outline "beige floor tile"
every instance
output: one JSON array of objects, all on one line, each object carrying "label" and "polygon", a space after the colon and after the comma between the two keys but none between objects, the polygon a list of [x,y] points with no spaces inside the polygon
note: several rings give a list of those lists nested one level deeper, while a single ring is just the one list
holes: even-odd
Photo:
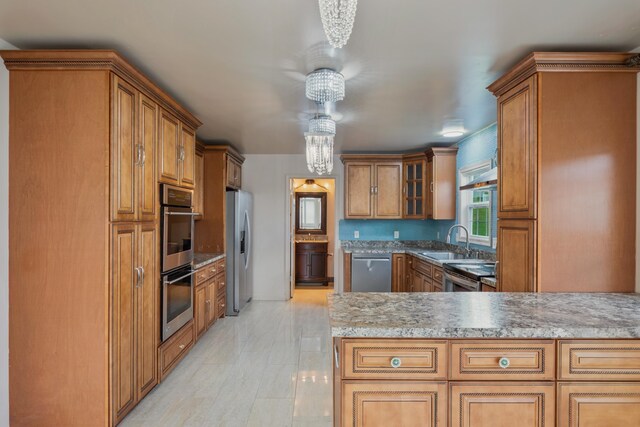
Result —
[{"label": "beige floor tile", "polygon": [[256,399],[253,406],[247,425],[251,427],[289,427],[292,423],[292,413],[293,399]]}]

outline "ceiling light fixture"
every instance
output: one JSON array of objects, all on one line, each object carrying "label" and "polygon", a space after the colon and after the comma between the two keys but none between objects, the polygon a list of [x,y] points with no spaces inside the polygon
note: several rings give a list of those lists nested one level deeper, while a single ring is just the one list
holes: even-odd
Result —
[{"label": "ceiling light fixture", "polygon": [[329,174],[333,171],[333,158],[334,134],[314,132],[305,132],[307,166],[309,171],[318,175]]},{"label": "ceiling light fixture", "polygon": [[306,77],[305,86],[305,93],[307,98],[318,103],[335,102],[343,100],[345,96],[345,80],[342,74],[330,69],[322,68],[309,73]]},{"label": "ceiling light fixture", "polygon": [[351,34],[355,18],[357,5],[357,0],[319,0],[320,13],[323,26],[326,36],[330,44],[335,48],[342,48],[347,42]]},{"label": "ceiling light fixture", "polygon": [[449,138],[460,137],[466,133],[466,129],[464,128],[462,120],[448,120],[443,127],[442,136]]},{"label": "ceiling light fixture", "polygon": [[330,116],[326,115],[316,115],[315,117],[309,120],[309,133],[323,133],[335,135],[336,131],[336,124],[334,120]]}]

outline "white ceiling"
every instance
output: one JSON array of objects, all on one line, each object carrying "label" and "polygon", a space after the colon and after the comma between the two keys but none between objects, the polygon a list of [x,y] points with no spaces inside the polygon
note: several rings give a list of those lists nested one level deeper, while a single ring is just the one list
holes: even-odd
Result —
[{"label": "white ceiling", "polygon": [[320,66],[333,66],[347,77],[347,97],[334,108],[339,119],[336,141],[337,151],[403,150],[445,140],[439,133],[446,118],[461,118],[471,132],[495,121],[495,101],[485,87],[531,50],[628,50],[640,45],[640,1],[636,0],[446,0],[363,0],[359,2],[353,34],[345,49],[327,49],[316,0],[121,0],[99,1],[77,0],[0,0],[0,37],[20,48],[116,48],[205,122],[198,132],[203,139],[229,141],[245,153],[302,153],[306,121],[315,111],[315,105],[304,97],[304,75]]}]

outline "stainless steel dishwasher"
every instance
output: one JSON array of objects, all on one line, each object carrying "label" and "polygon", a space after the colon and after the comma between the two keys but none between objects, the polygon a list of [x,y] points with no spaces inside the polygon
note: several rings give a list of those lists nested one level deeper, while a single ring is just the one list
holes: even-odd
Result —
[{"label": "stainless steel dishwasher", "polygon": [[354,254],[352,257],[352,284],[351,288],[352,292],[391,292],[392,270],[391,254],[377,254],[373,255],[361,254]]}]

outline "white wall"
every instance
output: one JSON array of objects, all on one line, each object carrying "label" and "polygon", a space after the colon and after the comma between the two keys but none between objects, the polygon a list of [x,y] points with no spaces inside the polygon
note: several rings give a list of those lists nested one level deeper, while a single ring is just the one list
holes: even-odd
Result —
[{"label": "white wall", "polygon": [[[0,63],[0,427],[5,427],[9,425],[9,398],[8,375],[8,302],[9,295],[8,288],[8,177],[9,113],[9,71]],[[15,49],[15,47],[0,39],[0,49]]]},{"label": "white wall", "polygon": [[[637,146],[636,157],[637,155],[636,168],[637,177],[636,190],[636,292],[640,292],[640,72],[637,76],[637,104],[636,111],[637,117],[636,121],[637,129],[637,138],[636,140]],[[640,47],[634,51],[640,52]]]},{"label": "white wall", "polygon": [[[253,251],[252,275],[254,282],[253,298],[257,300],[284,300],[289,298],[289,284],[288,271],[289,249],[286,232],[288,223],[287,212],[289,178],[309,175],[304,155],[247,155],[242,170],[243,189],[252,193],[254,197],[253,228]],[[342,163],[335,157],[333,173],[329,176],[336,178],[336,231],[338,222],[342,217],[342,190],[343,186],[342,175]],[[340,256],[334,256],[336,281],[341,277]],[[337,255],[341,252],[335,247],[332,252]]]}]

